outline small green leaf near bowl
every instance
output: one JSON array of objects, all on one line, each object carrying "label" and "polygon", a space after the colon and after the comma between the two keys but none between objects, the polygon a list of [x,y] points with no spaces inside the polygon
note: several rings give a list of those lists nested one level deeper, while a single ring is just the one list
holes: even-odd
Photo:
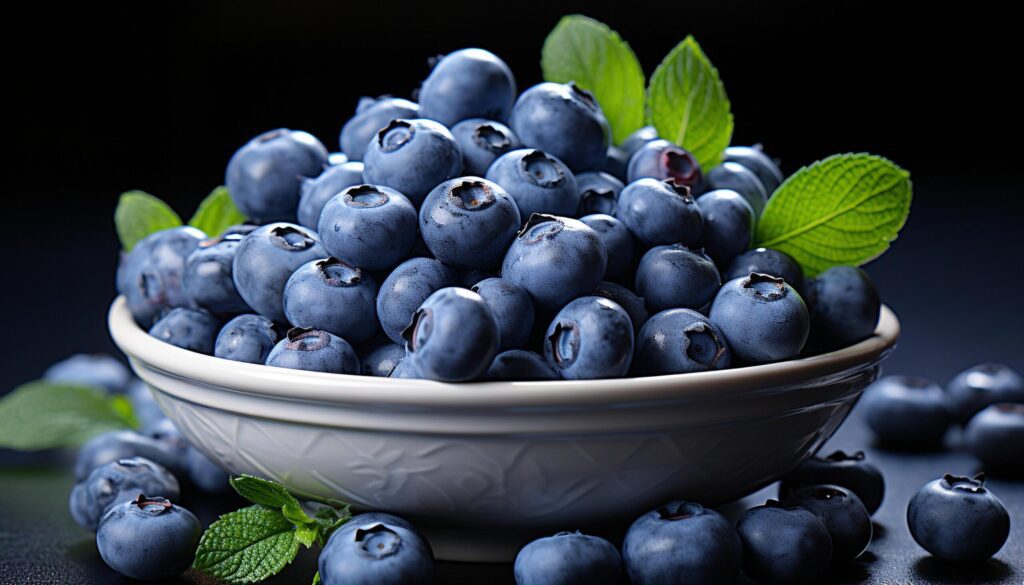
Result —
[{"label": "small green leaf near bowl", "polygon": [[189,221],[190,226],[198,228],[211,237],[221,234],[227,228],[244,222],[246,218],[238,209],[230,197],[227,188],[223,186],[219,186],[212,191],[200,204],[195,213]]},{"label": "small green leaf near bowl", "polygon": [[181,226],[182,222],[179,216],[164,202],[158,198],[143,191],[134,190],[126,192],[121,195],[114,215],[115,227],[124,251],[129,252],[141,240],[152,233],[165,229]]}]

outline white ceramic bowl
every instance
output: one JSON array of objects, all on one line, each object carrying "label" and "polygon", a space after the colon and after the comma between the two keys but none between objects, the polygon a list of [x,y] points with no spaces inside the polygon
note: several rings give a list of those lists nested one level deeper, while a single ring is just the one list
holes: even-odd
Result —
[{"label": "white ceramic bowl", "polygon": [[186,351],[149,336],[135,324],[122,297],[109,310],[110,333],[139,376],[150,386],[160,406],[191,442],[230,472],[254,474],[280,482],[298,494],[342,499],[361,509],[386,510],[409,518],[425,530],[440,560],[508,561],[530,535],[625,522],[658,505],[679,497],[713,505],[741,497],[777,479],[815,451],[836,430],[895,343],[900,327],[895,315],[884,306],[874,337],[833,353],[785,362],[711,372],[596,381],[500,382],[462,384],[317,373],[234,362]]}]

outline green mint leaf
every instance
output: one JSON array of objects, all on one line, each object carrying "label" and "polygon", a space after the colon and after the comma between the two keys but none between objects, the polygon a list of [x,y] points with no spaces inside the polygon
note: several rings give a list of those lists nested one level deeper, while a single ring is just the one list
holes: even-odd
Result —
[{"label": "green mint leaf", "polygon": [[128,252],[141,240],[147,236],[158,231],[182,225],[181,219],[166,203],[155,197],[142,191],[128,191],[121,195],[114,215],[115,227],[123,249]]},{"label": "green mint leaf", "polygon": [[307,548],[310,548],[315,543],[319,541],[320,526],[314,523],[315,524],[307,524],[297,525],[295,528],[295,537],[298,542]]},{"label": "green mint leaf", "polygon": [[862,264],[882,254],[896,237],[909,215],[912,193],[909,173],[883,157],[862,153],[835,155],[802,168],[786,180],[769,200],[757,228],[756,246],[778,249],[793,256],[808,275],[813,276],[833,266]]},{"label": "green mint leaf", "polygon": [[22,385],[0,400],[0,447],[22,450],[34,450],[78,445],[101,432],[131,428],[137,424],[129,406],[95,388],[35,381]]},{"label": "green mint leaf", "polygon": [[721,162],[723,153],[730,142],[733,130],[733,117],[730,110],[730,103],[717,70],[708,59],[693,36],[689,36],[669,53],[651,76],[647,98],[649,121],[657,130],[660,136],[690,151],[705,172]]},{"label": "green mint leaf", "polygon": [[352,518],[349,506],[346,503],[339,508],[323,507],[316,510],[315,515],[315,521],[319,526],[319,539],[320,537],[321,546],[332,533]]},{"label": "green mint leaf", "polygon": [[285,487],[275,482],[245,474],[230,479],[230,484],[241,496],[254,503],[280,510],[290,506],[293,510],[298,509],[301,513],[301,508],[297,499],[289,493]]},{"label": "green mint leaf", "polygon": [[128,397],[123,395],[110,395],[106,399],[110,408],[119,415],[122,420],[131,428],[138,428],[140,424],[134,412],[134,407]]},{"label": "green mint leaf", "polygon": [[320,585],[321,581],[319,572],[317,571],[314,576],[312,583],[312,585]]},{"label": "green mint leaf", "polygon": [[216,236],[222,233],[230,226],[242,223],[247,219],[237,208],[225,186],[219,186],[212,191],[200,204],[195,213],[189,221],[189,225],[197,228],[211,236]]},{"label": "green mint leaf", "polygon": [[206,530],[200,541],[193,567],[202,572],[234,584],[257,582],[276,574],[293,561],[299,549],[300,542],[296,536],[296,529],[280,510],[254,505],[222,516]]},{"label": "green mint leaf", "polygon": [[293,504],[289,503],[284,505],[281,509],[284,516],[297,525],[307,525],[315,523],[316,521],[308,516],[298,504]]},{"label": "green mint leaf", "polygon": [[603,23],[582,15],[564,16],[546,38],[542,51],[542,69],[545,80],[560,83],[572,82],[593,93],[611,127],[615,144],[621,143],[631,133],[644,124],[644,75],[638,59],[628,44],[613,30]]}]

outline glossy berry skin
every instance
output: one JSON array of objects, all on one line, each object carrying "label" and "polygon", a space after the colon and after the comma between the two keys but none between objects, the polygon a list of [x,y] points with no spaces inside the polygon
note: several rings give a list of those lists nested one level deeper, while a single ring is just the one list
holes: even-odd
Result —
[{"label": "glossy berry skin", "polygon": [[911,499],[907,511],[907,522],[913,539],[936,558],[947,561],[976,562],[987,560],[997,553],[1005,543],[1009,533],[1010,517],[1000,499],[984,486],[984,476],[980,475],[973,478],[955,476],[948,474],[942,478],[934,480],[924,485]]},{"label": "glossy berry skin", "polygon": [[405,521],[393,521],[390,516],[383,514],[365,514],[354,517],[331,535],[318,558],[318,568],[322,585],[429,585],[433,578],[433,554],[427,542]]},{"label": "glossy berry skin", "polygon": [[155,323],[149,331],[150,335],[165,342],[187,350],[205,354],[213,355],[215,340],[220,329],[220,323],[218,319],[206,311],[199,309],[175,308]]},{"label": "glossy berry skin", "polygon": [[972,367],[959,373],[948,383],[946,388],[951,406],[957,419],[964,424],[975,414],[987,406],[1001,402],[1024,402],[1024,378],[1006,365],[995,363],[984,363]]},{"label": "glossy berry skin", "polygon": [[832,562],[836,564],[852,561],[866,550],[872,538],[873,530],[870,515],[859,498],[847,489],[839,486],[822,485],[805,487],[795,491],[784,501],[784,505],[801,507],[811,512],[822,522],[830,534],[832,542]]},{"label": "glossy berry skin", "polygon": [[631,155],[622,149],[613,145],[608,147],[604,162],[599,170],[614,177],[620,181],[625,181],[628,173],[628,165]]},{"label": "glossy berry skin", "polygon": [[644,126],[634,131],[624,140],[620,146],[621,149],[631,156],[641,148],[647,144],[659,138],[656,129],[652,126]]},{"label": "glossy berry skin", "polygon": [[187,257],[183,281],[183,289],[195,305],[212,313],[221,315],[242,313],[251,310],[236,290],[232,274],[233,261],[243,236],[239,235],[229,235],[205,240]]},{"label": "glossy berry skin", "polygon": [[624,186],[621,180],[605,172],[590,171],[576,175],[577,186],[580,194],[579,206],[576,215],[581,216],[596,214],[616,215],[618,197]]},{"label": "glossy berry skin", "polygon": [[498,327],[501,351],[523,347],[528,341],[534,324],[535,312],[529,293],[522,287],[500,278],[489,278],[472,285],[471,290],[479,294],[490,309]]},{"label": "glossy berry skin", "polygon": [[95,532],[103,515],[111,507],[134,499],[141,493],[158,493],[168,498],[178,498],[180,491],[178,480],[166,469],[142,457],[132,457],[109,462],[93,470],[85,480],[78,483],[72,488],[70,499],[70,513],[75,522],[85,529]]},{"label": "glossy berry skin", "polygon": [[470,290],[456,287],[449,287],[438,290],[429,296],[414,314],[409,325],[403,333],[408,360],[414,371],[421,378],[453,382],[474,380],[482,376],[498,353],[500,342],[498,326],[488,305],[480,295]]},{"label": "glossy berry skin", "polygon": [[499,185],[514,199],[520,212],[521,221],[525,222],[535,213],[544,213],[565,216],[574,215],[579,203],[580,196],[575,176],[562,161],[540,150],[522,149],[509,152],[496,159],[485,175],[486,179]]},{"label": "glossy berry skin", "polygon": [[244,314],[236,317],[229,321],[219,332],[216,339],[214,349],[214,356],[224,359],[257,364],[264,364],[268,355],[278,340],[278,334],[272,321],[263,316],[252,314]]},{"label": "glossy berry skin", "polygon": [[120,504],[112,508],[103,516],[96,535],[96,543],[101,557],[110,568],[130,578],[142,580],[156,580],[173,578],[187,570],[192,564],[202,529],[200,522],[190,511],[173,504],[166,498],[140,495],[138,499]]},{"label": "glossy berry skin", "polygon": [[728,368],[731,361],[731,355],[724,338],[704,315],[689,309],[669,309],[651,316],[641,329],[636,341],[636,350],[632,370],[639,375],[653,375],[694,372]]},{"label": "glossy berry skin", "polygon": [[521,144],[517,136],[505,125],[499,122],[482,118],[472,118],[460,122],[451,127],[451,131],[463,155],[463,175],[483,177],[491,165],[497,158],[510,151],[520,148]]},{"label": "glossy berry skin", "polygon": [[784,176],[775,161],[765,154],[760,145],[750,147],[744,146],[729,146],[724,153],[724,161],[737,163],[745,167],[756,175],[764,187],[769,197],[781,184],[784,180]]},{"label": "glossy berry skin", "polygon": [[163,313],[172,308],[193,306],[191,299],[184,291],[183,282],[187,259],[207,236],[201,231],[191,227],[177,227],[153,233],[137,243],[126,258],[119,282],[119,292],[125,296],[129,308],[135,320],[140,326],[147,328]]},{"label": "glossy berry skin", "polygon": [[254,138],[234,153],[227,166],[225,180],[231,199],[246,217],[261,222],[279,220],[292,221],[295,217],[299,199],[302,177],[317,177],[328,164],[328,151],[312,134],[282,128],[266,132]]},{"label": "glossy berry skin", "polygon": [[610,131],[608,123],[595,99],[591,94],[572,83],[564,84],[545,82],[529,88],[520,95],[512,110],[509,125],[525,146],[542,150],[558,158],[575,172],[599,169],[603,164],[609,144]]},{"label": "glossy berry skin", "polygon": [[329,255],[314,232],[298,225],[286,223],[272,223],[261,227],[244,237],[236,253],[233,268],[233,276],[236,288],[241,296],[254,311],[278,323],[286,323],[283,305],[283,293],[287,280],[298,267],[306,263]]},{"label": "glossy berry skin", "polygon": [[703,194],[696,200],[704,221],[703,228],[699,243],[718,266],[725,267],[737,256],[749,249],[753,239],[755,218],[753,210],[743,197],[731,190],[715,190]]},{"label": "glossy berry skin", "polygon": [[475,177],[463,177],[442,183],[432,190],[424,201],[419,213],[420,232],[428,248],[437,259],[453,267],[465,270],[489,268],[499,264],[522,223],[517,205],[507,192],[495,183]]},{"label": "glossy berry skin", "polygon": [[1016,403],[998,403],[987,407],[972,417],[965,430],[965,436],[970,449],[984,465],[986,469],[1008,475],[1017,476],[1024,474],[1021,464],[1024,459],[1024,404]]},{"label": "glossy berry skin", "polygon": [[813,457],[805,461],[783,478],[779,488],[779,496],[784,499],[793,491],[802,487],[818,485],[836,485],[846,488],[855,494],[865,506],[869,513],[873,514],[879,507],[884,496],[884,482],[883,477],[878,469],[866,461],[864,453],[860,452],[849,455],[841,451],[836,451],[826,457]]},{"label": "glossy berry skin", "polygon": [[736,529],[742,542],[743,552],[742,568],[746,575],[764,585],[817,583],[824,575],[832,558],[832,548],[831,536],[823,523],[811,511],[798,507],[785,507],[772,499],[767,504],[749,509],[737,524]]},{"label": "glossy berry skin", "polygon": [[599,296],[613,301],[620,305],[629,315],[634,327],[634,333],[637,333],[644,324],[649,319],[649,314],[646,308],[644,300],[631,290],[619,284],[602,280],[593,291],[593,295]]},{"label": "glossy berry skin", "polygon": [[444,126],[432,120],[420,119],[393,120],[371,141],[365,156],[363,176],[368,183],[389,187],[408,197],[417,208],[426,196],[436,185],[460,175],[462,167],[462,154],[451,132]]},{"label": "glossy berry skin", "polygon": [[755,215],[759,218],[767,202],[768,194],[761,182],[754,173],[738,163],[723,162],[710,170],[705,177],[707,190],[727,189],[738,193],[744,198],[754,211]]},{"label": "glossy berry skin", "polygon": [[112,356],[105,354],[87,354],[81,353],[72,355],[48,367],[43,374],[43,379],[51,383],[77,385],[98,388],[111,393],[125,393],[132,382],[132,375],[122,362]]},{"label": "glossy berry skin", "polygon": [[800,294],[804,289],[804,278],[802,269],[795,259],[783,252],[772,249],[762,247],[743,252],[734,258],[723,273],[723,279],[727,281],[748,276],[753,273],[760,273],[782,278]]},{"label": "glossy berry skin", "polygon": [[363,162],[346,162],[339,165],[328,166],[318,177],[303,179],[301,186],[301,192],[297,212],[298,224],[317,231],[321,214],[327,202],[347,188],[364,183],[363,174]]},{"label": "glossy berry skin", "polygon": [[614,544],[602,538],[583,534],[578,531],[560,533],[532,541],[518,552],[514,565],[514,577],[517,585],[620,585],[624,573],[622,559]]},{"label": "glossy berry skin", "polygon": [[670,181],[660,181],[649,178],[643,178],[627,185],[619,195],[616,217],[622,221],[638,239],[649,246],[680,243],[687,246],[695,245],[700,239],[704,223],[702,213],[687,187],[677,185]]},{"label": "glossy berry skin", "polygon": [[511,70],[505,62],[491,52],[477,48],[468,48],[453,52],[439,59],[430,74],[421,86],[418,97],[422,117],[432,119],[450,127],[463,120],[474,118],[485,118],[505,122],[509,117],[517,91],[515,79]]},{"label": "glossy berry skin", "polygon": [[647,251],[642,258],[637,268],[635,283],[635,289],[638,295],[644,298],[648,309],[652,312],[675,308],[688,308],[698,310],[704,307],[715,298],[721,284],[720,276],[714,262],[700,250],[692,250],[681,244],[675,244],[664,246],[657,246]]},{"label": "glossy berry skin", "polygon": [[648,142],[634,152],[631,156],[627,171],[627,183],[632,183],[644,178],[648,178],[660,181],[671,179],[678,185],[688,187],[696,193],[703,191],[703,177],[699,164],[690,152],[663,139],[655,139]]},{"label": "glossy berry skin", "polygon": [[627,277],[632,268],[635,251],[635,243],[632,233],[626,225],[614,217],[604,214],[595,214],[581,217],[580,221],[594,230],[602,242],[607,254],[607,264],[604,278],[613,280]]},{"label": "glossy berry skin", "polygon": [[862,269],[849,266],[839,266],[828,269],[806,283],[804,295],[811,315],[812,331],[810,342],[815,347],[827,350],[839,349],[870,337],[876,328],[880,314],[881,302],[879,294],[872,281]]},{"label": "glossy berry skin", "polygon": [[859,404],[866,423],[880,443],[888,447],[915,449],[921,449],[939,446],[951,421],[951,416],[943,389],[936,384],[925,379],[901,376],[887,376],[880,379],[867,388]]},{"label": "glossy berry skin", "polygon": [[400,192],[384,186],[360,184],[345,189],[327,202],[320,216],[318,231],[324,247],[331,255],[357,267],[369,270],[381,270],[393,267],[407,256],[415,243],[417,216],[416,209],[410,200]]},{"label": "glossy berry skin", "polygon": [[360,370],[357,354],[347,341],[325,331],[302,328],[294,328],[288,332],[287,338],[281,340],[268,355],[266,365],[276,367],[341,374],[358,374]]},{"label": "glossy berry skin", "polygon": [[339,137],[340,146],[350,161],[362,161],[370,142],[377,134],[383,128],[394,119],[411,119],[420,117],[419,112],[420,108],[418,104],[405,99],[388,96],[382,96],[376,99],[365,97],[360,100],[355,115],[344,124]]},{"label": "glossy berry skin", "polygon": [[561,308],[572,299],[591,293],[602,278],[607,266],[607,253],[598,235],[590,227],[575,219],[547,215],[535,214],[527,222],[509,248],[502,266],[501,277],[526,289],[533,299],[535,308],[546,311],[554,311]]},{"label": "glossy berry skin", "polygon": [[399,362],[404,358],[406,354],[404,346],[389,341],[376,347],[368,353],[364,355],[360,355],[360,361],[363,375],[369,376],[388,377]]},{"label": "glossy berry skin", "polygon": [[80,482],[84,480],[96,469],[107,463],[135,457],[142,457],[178,474],[184,470],[180,457],[180,453],[176,446],[145,436],[133,431],[110,431],[96,436],[85,443],[79,450],[74,469],[76,481]]},{"label": "glossy berry skin", "polygon": [[747,363],[761,363],[791,359],[799,354],[808,338],[809,330],[809,314],[803,300],[795,290],[781,279],[756,273],[747,277],[735,279],[724,284],[714,299],[709,316],[725,337],[735,357]]},{"label": "glossy berry skin", "polygon": [[519,349],[511,349],[498,354],[486,372],[485,379],[490,380],[522,381],[555,380],[561,379],[560,374],[542,357],[535,352]]},{"label": "glossy berry skin", "polygon": [[229,474],[212,461],[196,448],[188,446],[185,459],[190,483],[204,493],[217,494],[222,494],[230,491]]},{"label": "glossy berry skin", "polygon": [[376,310],[378,318],[384,331],[391,340],[404,346],[403,331],[409,324],[414,313],[427,298],[436,291],[446,287],[455,286],[459,279],[458,273],[451,268],[432,258],[414,258],[404,262],[394,269],[381,285],[376,302]]},{"label": "glossy berry skin", "polygon": [[289,279],[284,290],[284,310],[289,322],[296,326],[324,330],[353,344],[359,344],[371,338],[378,328],[375,309],[378,284],[369,273],[332,257],[321,260],[314,260],[298,268]]},{"label": "glossy berry skin", "polygon": [[605,298],[596,296],[585,296],[572,301],[557,313],[547,330],[544,342],[545,359],[566,379],[596,379],[622,377],[628,372],[633,355],[634,343],[633,324],[627,312],[616,303]]},{"label": "glossy berry skin", "polygon": [[630,527],[623,542],[623,556],[627,572],[632,583],[639,585],[672,585],[682,582],[695,585],[733,584],[739,572],[742,552],[739,538],[732,526],[721,514],[696,503],[676,501],[640,516]]}]

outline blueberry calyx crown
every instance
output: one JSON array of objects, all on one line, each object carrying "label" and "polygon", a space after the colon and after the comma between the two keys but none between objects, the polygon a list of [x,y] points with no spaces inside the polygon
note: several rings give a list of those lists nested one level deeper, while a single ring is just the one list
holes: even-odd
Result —
[{"label": "blueberry calyx crown", "polygon": [[1024,404],[1004,402],[1005,403],[997,403],[994,409],[1001,413],[1008,414],[1012,414],[1024,416]]},{"label": "blueberry calyx crown", "polygon": [[532,182],[537,185],[548,188],[555,188],[565,181],[565,176],[561,169],[555,160],[541,150],[534,150],[522,157],[520,162],[522,171],[528,178]]},{"label": "blueberry calyx crown", "polygon": [[318,330],[308,327],[294,327],[287,332],[288,342],[285,347],[289,350],[296,351],[315,351],[327,346],[330,342],[328,334],[324,331]]},{"label": "blueberry calyx crown", "polygon": [[389,198],[387,194],[373,185],[366,184],[362,184],[347,188],[342,193],[344,203],[349,207],[362,208],[372,208],[381,206],[388,202]]},{"label": "blueberry calyx crown", "polygon": [[414,126],[405,120],[395,119],[390,121],[388,125],[381,129],[378,133],[378,144],[381,150],[385,152],[394,152],[413,140],[415,132]]},{"label": "blueberry calyx crown", "polygon": [[[562,230],[564,226],[559,217],[553,215],[538,213],[533,213],[517,234],[517,238],[522,239],[525,243],[530,244],[536,243],[546,238],[550,238]],[[535,230],[539,226],[545,226]]]},{"label": "blueberry calyx crown", "polygon": [[804,509],[798,506],[790,506],[778,500],[774,499],[767,499],[764,505],[765,508],[772,508],[790,511],[793,510]]},{"label": "blueberry calyx crown", "polygon": [[784,279],[761,273],[754,272],[741,282],[741,286],[746,289],[750,289],[754,297],[760,299],[768,301],[773,301],[781,299],[786,296],[787,291]]},{"label": "blueberry calyx crown", "polygon": [[865,453],[862,451],[858,451],[852,454],[847,454],[841,450],[837,450],[825,457],[824,460],[833,462],[856,461],[861,461],[865,460]]},{"label": "blueberry calyx crown", "polygon": [[580,342],[580,333],[578,325],[574,322],[568,321],[560,321],[555,327],[552,333],[548,338],[548,342],[551,346],[551,352],[558,367],[563,368],[570,367],[575,360],[579,352]]},{"label": "blueberry calyx crown", "polygon": [[475,144],[486,150],[497,153],[501,152],[510,147],[512,143],[510,138],[502,131],[489,124],[480,124],[474,129],[472,137]]},{"label": "blueberry calyx crown", "polygon": [[402,331],[401,336],[405,341],[406,348],[408,352],[413,353],[418,350],[429,337],[432,330],[432,309],[420,307],[413,315],[408,326]]},{"label": "blueberry calyx crown", "polygon": [[365,555],[370,558],[378,559],[390,556],[398,552],[402,544],[402,540],[399,534],[382,523],[376,523],[366,528],[359,528],[354,532],[353,539],[359,546],[359,550]]},{"label": "blueberry calyx crown", "polygon": [[492,205],[496,200],[495,194],[489,185],[482,181],[474,180],[463,180],[452,186],[448,195],[450,201],[457,207],[468,210],[473,210],[484,209]]},{"label": "blueberry calyx crown", "polygon": [[696,202],[692,195],[692,191],[690,187],[674,177],[671,177],[662,181],[666,185],[677,195],[681,197],[686,204],[695,204]]},{"label": "blueberry calyx crown", "polygon": [[316,267],[318,268],[320,276],[327,285],[337,287],[346,287],[358,285],[362,280],[362,272],[360,268],[349,265],[343,261],[332,256],[316,262]]},{"label": "blueberry calyx crown", "polygon": [[287,136],[290,132],[290,130],[284,128],[280,128],[265,132],[256,137],[253,141],[260,143],[266,143],[281,137]]},{"label": "blueberry calyx crown", "polygon": [[292,226],[278,226],[271,231],[272,241],[277,247],[290,251],[301,251],[309,248],[315,244],[314,240],[306,233]]},{"label": "blueberry calyx crown", "polygon": [[973,478],[964,476],[956,476],[948,473],[944,475],[940,485],[946,489],[976,494],[985,493],[986,489],[984,485],[986,475],[982,472],[975,475]]},{"label": "blueberry calyx crown", "polygon": [[694,517],[704,513],[705,509],[701,504],[690,502],[676,502],[656,509],[656,512],[661,520],[672,521],[678,521]]},{"label": "blueberry calyx crown", "polygon": [[698,164],[692,155],[687,151],[674,146],[666,147],[662,154],[662,164],[670,178],[684,185],[693,183],[698,179],[699,168]]},{"label": "blueberry calyx crown", "polygon": [[172,504],[168,499],[161,497],[148,497],[144,494],[140,493],[135,500],[130,503],[143,511],[155,514],[159,514],[172,508]]},{"label": "blueberry calyx crown", "polygon": [[932,383],[928,379],[915,376],[897,376],[897,378],[904,387],[911,389],[923,389],[931,387]]},{"label": "blueberry calyx crown", "polygon": [[577,86],[575,82],[570,81],[567,85],[569,86],[570,90],[575,97],[587,105],[590,109],[595,110],[598,108],[596,100],[593,94],[587,90]]},{"label": "blueberry calyx crown", "polygon": [[[686,352],[692,361],[714,368],[726,353],[726,346],[714,329],[706,323],[699,321],[684,328],[683,333],[687,339]],[[709,351],[709,345],[714,346],[713,350]],[[704,343],[710,340],[710,344]]]}]

